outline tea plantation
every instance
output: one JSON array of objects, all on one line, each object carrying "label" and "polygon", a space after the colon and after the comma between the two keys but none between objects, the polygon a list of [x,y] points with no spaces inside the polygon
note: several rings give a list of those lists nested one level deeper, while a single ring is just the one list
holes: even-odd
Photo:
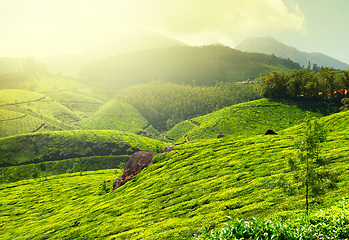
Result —
[{"label": "tea plantation", "polygon": [[[232,134],[219,139],[215,137],[197,140],[175,146],[173,152],[156,154],[151,165],[145,169],[128,183],[112,192],[108,191],[112,180],[121,174],[121,170],[107,170],[92,172],[73,173],[1,184],[0,217],[0,239],[196,239],[271,239],[272,234],[295,233],[290,239],[348,239],[348,205],[346,200],[348,196],[347,187],[349,182],[348,167],[349,136],[348,131],[349,111],[320,118],[328,132],[327,141],[322,144],[321,157],[328,157],[330,163],[327,167],[338,173],[339,179],[336,189],[326,192],[321,198],[312,200],[310,204],[311,211],[308,217],[304,216],[304,207],[305,201],[303,195],[288,195],[277,185],[280,177],[291,178],[287,163],[290,156],[295,156],[294,140],[302,128],[295,116],[293,127],[282,130],[281,123],[277,135],[257,135],[238,139]],[[111,132],[103,131],[103,139],[113,139]],[[35,135],[19,136],[23,144]],[[268,228],[270,235],[257,235]],[[3,138],[3,143],[17,140],[10,138]],[[65,136],[73,136],[79,133],[67,132]],[[60,136],[55,132],[45,137]],[[232,235],[240,232],[246,235]],[[56,142],[64,142],[63,137]],[[39,156],[44,153],[39,150]],[[134,135],[127,135],[132,139]],[[228,226],[223,223],[228,222]]]}]

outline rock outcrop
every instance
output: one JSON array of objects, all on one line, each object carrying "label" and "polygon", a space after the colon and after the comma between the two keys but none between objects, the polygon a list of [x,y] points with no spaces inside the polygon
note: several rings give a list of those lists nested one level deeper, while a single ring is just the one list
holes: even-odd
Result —
[{"label": "rock outcrop", "polygon": [[112,191],[123,185],[127,182],[131,180],[133,176],[137,175],[139,173],[146,167],[152,164],[152,159],[155,154],[156,156],[156,153],[144,151],[141,151],[134,153],[130,158],[126,164],[122,176],[118,177],[119,178],[114,179]]},{"label": "rock outcrop", "polygon": [[164,150],[163,152],[170,152],[175,148],[173,146],[169,145],[167,145]]}]

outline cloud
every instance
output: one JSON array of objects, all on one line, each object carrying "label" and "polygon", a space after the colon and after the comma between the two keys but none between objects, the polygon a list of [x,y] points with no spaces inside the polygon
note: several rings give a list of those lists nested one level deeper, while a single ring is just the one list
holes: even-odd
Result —
[{"label": "cloud", "polygon": [[287,8],[281,0],[242,0],[182,0],[166,1],[160,0],[149,0],[141,3],[141,7],[138,9],[143,9],[136,14],[141,16],[142,23],[139,23],[145,28],[181,34],[196,34],[202,32],[208,31],[225,33],[240,32],[246,32],[267,29],[274,29],[279,30],[290,29],[298,31],[305,31],[305,19],[298,5]]}]

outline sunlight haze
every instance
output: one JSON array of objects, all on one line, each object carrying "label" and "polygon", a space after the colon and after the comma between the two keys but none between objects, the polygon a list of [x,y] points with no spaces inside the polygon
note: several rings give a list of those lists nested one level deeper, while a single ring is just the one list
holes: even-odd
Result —
[{"label": "sunlight haze", "polygon": [[[190,45],[198,45],[209,44],[218,42],[233,47],[249,36],[271,36],[286,44],[308,52],[321,52],[348,63],[349,58],[345,52],[344,38],[348,34],[344,29],[345,20],[349,19],[343,14],[349,5],[347,1],[342,0],[332,1],[318,1],[314,2],[295,0],[223,0],[215,1],[203,0],[178,1],[144,0],[115,1],[77,0],[0,0],[0,18],[1,42],[0,57],[24,57],[28,56],[39,57],[80,53],[97,45],[121,36],[128,32],[134,32],[143,29],[155,32],[181,41]],[[331,38],[321,33],[320,25],[325,19],[331,30],[326,24],[326,35],[340,34]],[[327,9],[332,9],[329,13],[324,15]]]}]

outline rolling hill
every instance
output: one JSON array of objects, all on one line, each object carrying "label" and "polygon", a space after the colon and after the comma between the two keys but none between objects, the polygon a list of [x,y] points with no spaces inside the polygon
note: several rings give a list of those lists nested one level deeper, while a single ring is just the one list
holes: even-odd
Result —
[{"label": "rolling hill", "polygon": [[44,95],[34,92],[16,89],[7,89],[5,90],[0,90],[0,109],[4,115],[1,116],[0,126],[4,131],[0,131],[0,136],[3,137],[15,134],[20,134],[40,131],[49,130],[65,130],[70,129],[69,123],[80,120],[80,117],[75,113],[69,109],[55,101]]},{"label": "rolling hill", "polygon": [[156,140],[125,132],[106,130],[77,130],[73,131],[54,131],[30,134],[25,134],[2,138],[0,138],[0,169],[2,181],[11,182],[31,178],[38,175],[42,176],[62,174],[62,173],[113,168],[117,168],[126,163],[130,155],[137,151],[144,151],[161,152],[165,147],[164,143]]},{"label": "rolling hill", "polygon": [[309,53],[300,51],[293,47],[284,44],[271,37],[249,37],[243,41],[238,45],[235,48],[242,51],[249,52],[253,52],[269,54],[273,54],[279,57],[285,58],[289,58],[297,62],[306,67],[308,66],[308,62],[310,61],[311,65],[316,64],[320,67],[323,66],[332,67],[336,69],[340,69],[345,70],[349,68],[349,64],[340,61],[324,54],[316,52]]},{"label": "rolling hill", "polygon": [[[184,137],[188,136],[190,140],[205,139],[216,138],[218,133],[237,138],[242,138],[265,134],[267,129],[271,129],[276,132],[300,123],[306,115],[306,112],[296,106],[289,106],[266,99],[257,100],[233,105],[203,116],[184,121],[174,126],[167,134],[168,139],[172,139],[176,142],[181,142],[185,141]],[[323,116],[319,113],[316,113],[317,116]]]},{"label": "rolling hill", "polygon": [[[0,194],[2,230],[0,234],[2,239],[11,239],[26,236],[31,239],[79,238],[94,239],[98,238],[111,239],[189,239],[210,229],[222,227],[229,217],[236,219],[271,218],[285,219],[301,215],[305,199],[299,195],[286,195],[276,184],[280,176],[291,177],[287,164],[288,158],[296,154],[293,142],[301,126],[297,125],[288,130],[281,131],[279,135],[259,135],[238,140],[233,136],[195,141],[176,146],[172,152],[159,154],[154,157],[153,164],[144,170],[125,185],[112,192],[103,195],[99,195],[99,185],[108,179],[112,179],[121,173],[112,174],[110,170],[101,171],[94,173],[86,173],[81,176],[71,174],[52,177],[40,181],[28,180],[2,184]],[[348,160],[349,141],[346,122],[349,118],[349,111],[321,118],[325,128],[329,130],[328,140],[323,145],[322,157],[329,156],[331,168],[338,172],[340,179],[337,188],[323,195],[322,201],[311,201],[311,210],[325,209],[348,197],[347,187],[349,180],[347,164]],[[342,119],[334,128],[332,122],[336,119]]]},{"label": "rolling hill", "polygon": [[76,124],[81,125],[83,129],[115,130],[124,131],[126,132],[144,134],[150,136],[146,129],[150,127],[147,120],[140,114],[138,110],[131,105],[120,101],[114,100],[110,100],[102,106],[92,115],[88,118],[84,119]]}]

